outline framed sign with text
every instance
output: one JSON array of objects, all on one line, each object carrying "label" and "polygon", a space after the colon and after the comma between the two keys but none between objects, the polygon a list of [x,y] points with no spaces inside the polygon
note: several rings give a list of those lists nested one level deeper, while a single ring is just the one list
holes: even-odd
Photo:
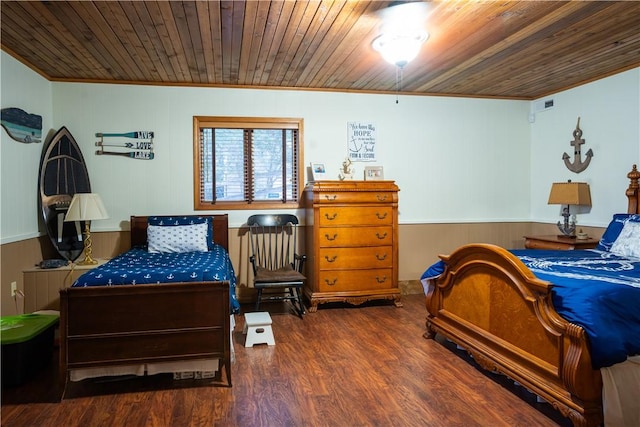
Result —
[{"label": "framed sign with text", "polygon": [[351,122],[347,122],[348,136],[348,158],[353,162],[371,162],[376,161],[376,127],[374,123]]}]

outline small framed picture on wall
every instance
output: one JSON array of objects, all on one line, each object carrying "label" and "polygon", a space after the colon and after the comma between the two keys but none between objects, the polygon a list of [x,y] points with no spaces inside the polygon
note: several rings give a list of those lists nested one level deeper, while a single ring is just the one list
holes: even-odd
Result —
[{"label": "small framed picture on wall", "polygon": [[384,180],[384,176],[383,167],[381,166],[366,166],[364,169],[364,179],[367,181],[372,180],[370,181],[379,180]]},{"label": "small framed picture on wall", "polygon": [[326,169],[324,164],[322,163],[311,163],[311,181],[316,181],[325,180],[326,178]]}]

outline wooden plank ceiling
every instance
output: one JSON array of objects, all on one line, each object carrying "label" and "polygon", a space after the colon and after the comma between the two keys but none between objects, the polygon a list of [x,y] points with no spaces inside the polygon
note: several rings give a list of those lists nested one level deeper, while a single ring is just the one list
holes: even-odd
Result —
[{"label": "wooden plank ceiling", "polygon": [[[372,41],[380,32],[380,10],[391,5],[388,1],[15,1],[1,0],[1,48],[51,81],[139,83],[166,85],[195,85],[231,87],[278,87],[304,89],[394,93],[397,89],[395,67],[385,62],[371,46]],[[439,1],[429,2],[425,28],[430,34],[418,57],[404,68],[401,92],[415,94],[532,99],[640,66],[640,1]]]}]

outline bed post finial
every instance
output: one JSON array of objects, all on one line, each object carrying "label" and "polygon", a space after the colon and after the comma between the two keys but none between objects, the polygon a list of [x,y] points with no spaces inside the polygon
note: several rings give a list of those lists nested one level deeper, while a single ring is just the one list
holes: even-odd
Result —
[{"label": "bed post finial", "polygon": [[632,171],[627,174],[627,176],[630,180],[630,183],[626,193],[629,202],[628,207],[628,214],[638,214],[640,210],[639,202],[638,193],[640,189],[639,181],[640,177],[640,173],[637,169],[637,165],[635,163],[632,168]]}]

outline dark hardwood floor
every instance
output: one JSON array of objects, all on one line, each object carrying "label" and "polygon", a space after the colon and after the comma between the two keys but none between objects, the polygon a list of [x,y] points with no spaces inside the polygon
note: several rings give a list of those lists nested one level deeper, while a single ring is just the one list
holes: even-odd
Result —
[{"label": "dark hardwood floor", "polygon": [[243,317],[238,315],[234,334],[235,359],[232,369],[233,387],[211,386],[208,380],[173,380],[170,375],[106,381],[88,380],[68,385],[65,401],[59,402],[60,389],[57,383],[57,356],[53,359],[50,367],[22,386],[2,390],[1,426],[365,426],[568,426],[572,425],[547,404],[537,403],[535,397],[502,376],[486,373],[476,368],[470,358],[447,343],[423,339],[426,311],[422,294],[403,297],[404,308],[397,308],[389,303],[371,303],[358,307],[343,305],[321,305],[317,313],[308,313],[302,321],[282,304],[264,305],[271,312],[276,345],[244,348]]}]

